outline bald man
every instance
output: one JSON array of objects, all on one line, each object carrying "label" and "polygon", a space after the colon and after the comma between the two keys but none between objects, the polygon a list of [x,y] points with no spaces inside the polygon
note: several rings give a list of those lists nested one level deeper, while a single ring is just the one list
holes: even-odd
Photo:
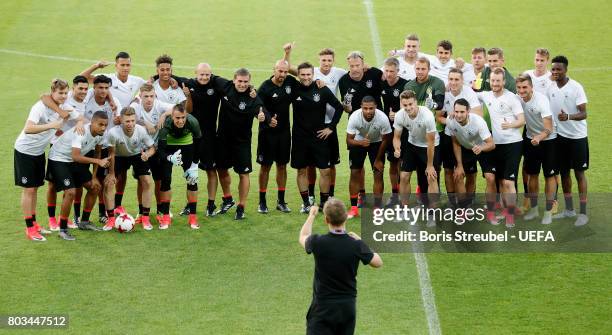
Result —
[{"label": "bald man", "polygon": [[258,138],[257,157],[257,163],[261,165],[259,176],[259,193],[260,197],[258,211],[261,215],[268,213],[266,196],[269,174],[272,164],[276,163],[276,180],[278,189],[277,210],[286,213],[291,212],[285,200],[285,191],[287,176],[286,166],[290,159],[291,143],[291,137],[289,115],[289,109],[291,102],[291,94],[297,84],[297,80],[288,74],[289,68],[288,61],[280,60],[274,64],[273,75],[262,83],[258,90],[258,95],[271,116],[271,123],[260,123]]},{"label": "bald man", "polygon": [[[179,80],[181,86],[187,98],[186,108],[187,112],[192,114],[198,121],[202,134],[202,139],[200,142],[200,159],[199,168],[206,171],[207,177],[208,202],[206,210],[206,216],[214,216],[216,207],[214,201],[216,194],[218,183],[216,171],[215,156],[214,151],[218,112],[221,95],[214,88],[212,84],[213,80],[216,76],[212,74],[212,70],[210,65],[206,63],[199,63],[195,70],[195,78],[183,80]],[[189,214],[188,210],[183,210],[184,214]]]}]

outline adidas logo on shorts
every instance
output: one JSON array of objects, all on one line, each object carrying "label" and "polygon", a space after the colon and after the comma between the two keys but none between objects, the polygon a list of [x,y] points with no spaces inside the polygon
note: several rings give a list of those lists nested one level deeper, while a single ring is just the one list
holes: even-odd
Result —
[{"label": "adidas logo on shorts", "polygon": [[581,166],[585,168],[587,167],[587,163],[586,162]]}]

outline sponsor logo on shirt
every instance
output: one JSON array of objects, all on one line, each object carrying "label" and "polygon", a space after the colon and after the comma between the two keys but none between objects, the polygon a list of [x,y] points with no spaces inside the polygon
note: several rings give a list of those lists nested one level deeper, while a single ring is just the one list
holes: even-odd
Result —
[{"label": "sponsor logo on shirt", "polygon": [[316,102],[319,102],[320,100],[320,95],[315,93],[313,96],[313,100]]}]

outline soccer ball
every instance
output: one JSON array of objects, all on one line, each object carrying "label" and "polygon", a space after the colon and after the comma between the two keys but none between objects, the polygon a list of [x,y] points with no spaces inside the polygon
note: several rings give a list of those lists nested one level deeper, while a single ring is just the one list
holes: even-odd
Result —
[{"label": "soccer ball", "polygon": [[121,233],[129,232],[133,230],[135,225],[135,221],[133,217],[130,215],[126,213],[119,215],[116,219],[115,224],[115,228]]}]

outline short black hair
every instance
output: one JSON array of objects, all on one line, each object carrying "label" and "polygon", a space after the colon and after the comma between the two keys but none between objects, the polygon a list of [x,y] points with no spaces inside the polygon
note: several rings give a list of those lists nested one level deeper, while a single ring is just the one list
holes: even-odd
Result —
[{"label": "short black hair", "polygon": [[173,111],[175,111],[175,110],[181,113],[184,113],[185,112],[185,108],[183,104],[175,104],[173,107]]},{"label": "short black hair", "polygon": [[364,96],[361,102],[362,104],[365,103],[374,103],[376,106],[376,100],[374,99],[375,98],[369,95],[365,95],[367,96]]},{"label": "short black hair", "polygon": [[437,45],[437,47],[442,47],[444,50],[448,50],[452,52],[453,47],[451,42],[447,40],[441,40]]},{"label": "short black hair", "polygon": [[130,59],[130,55],[126,52],[124,51],[119,52],[116,56],[115,59],[115,61],[116,61],[121,58],[124,59]]},{"label": "short black hair", "polygon": [[314,72],[314,68],[312,64],[308,62],[304,62],[300,64],[299,64],[297,69],[299,72],[299,70],[308,68],[313,69]]},{"label": "short black hair", "polygon": [[80,83],[83,83],[88,84],[88,82],[87,78],[81,75],[78,75],[74,77],[72,83],[73,81],[73,85],[75,86]]},{"label": "short black hair", "polygon": [[161,64],[166,64],[166,63],[171,65],[173,64],[173,60],[169,55],[165,54],[163,54],[156,59],[156,66],[158,66]]},{"label": "short black hair", "polygon": [[96,119],[101,119],[108,120],[108,115],[105,111],[101,110],[99,110],[95,112],[92,117],[92,121]]},{"label": "short black hair", "polygon": [[101,83],[105,83],[109,85],[109,86],[112,85],[112,79],[104,75],[97,75],[94,79],[93,84],[95,85]]},{"label": "short black hair", "polygon": [[456,105],[461,105],[466,107],[468,111],[470,109],[470,105],[468,101],[464,98],[461,98],[456,100],[453,107]]},{"label": "short black hair", "polygon": [[557,55],[559,56],[555,56],[552,60],[551,63],[559,63],[564,64],[567,69],[569,63],[567,57],[566,57],[562,55]]}]

